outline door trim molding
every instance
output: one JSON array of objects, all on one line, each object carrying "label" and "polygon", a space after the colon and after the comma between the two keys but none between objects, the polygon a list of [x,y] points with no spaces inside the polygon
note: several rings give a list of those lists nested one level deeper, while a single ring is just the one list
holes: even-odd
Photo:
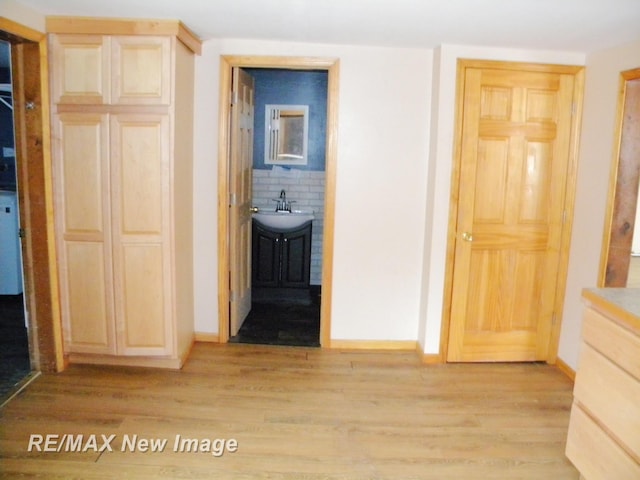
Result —
[{"label": "door trim molding", "polygon": [[218,149],[218,320],[218,337],[221,344],[229,341],[229,315],[230,287],[229,283],[230,261],[228,244],[229,226],[228,206],[229,194],[228,175],[229,169],[230,119],[231,73],[233,67],[272,68],[302,70],[324,70],[328,71],[326,155],[325,182],[322,276],[322,292],[320,330],[320,344],[324,347],[330,347],[331,308],[332,290],[335,207],[336,174],[337,162],[338,112],[339,60],[335,58],[309,57],[243,56],[222,55],[220,61],[220,79]]},{"label": "door trim molding", "polygon": [[[613,258],[621,252],[611,253],[612,231],[619,209],[618,202],[624,198],[628,199],[635,196],[637,205],[638,192],[632,182],[627,183],[619,182],[620,168],[620,159],[624,137],[623,128],[626,120],[625,115],[628,83],[640,81],[640,67],[620,72],[616,116],[616,123],[614,133],[614,142],[609,180],[608,193],[599,269],[598,282],[598,287],[607,287],[612,286],[607,279],[609,267],[623,267]],[[625,263],[626,271],[619,271],[616,273],[628,275],[628,263]],[[635,162],[634,168],[640,166],[640,159]],[[631,245],[629,245],[629,255],[631,252]]]},{"label": "door trim molding", "polygon": [[568,157],[565,202],[566,219],[562,228],[556,296],[554,300],[555,321],[551,326],[547,363],[556,364],[564,302],[575,198],[575,190],[577,178],[577,165],[581,123],[584,86],[584,66],[579,66],[479,60],[458,59],[457,69],[454,141],[452,165],[450,201],[445,268],[444,290],[440,342],[440,356],[445,362],[448,355],[448,348],[451,318],[451,306],[453,290],[453,274],[456,233],[456,221],[458,214],[458,205],[461,162],[462,122],[464,107],[465,70],[469,68],[490,68],[565,74],[574,76],[573,112]]}]

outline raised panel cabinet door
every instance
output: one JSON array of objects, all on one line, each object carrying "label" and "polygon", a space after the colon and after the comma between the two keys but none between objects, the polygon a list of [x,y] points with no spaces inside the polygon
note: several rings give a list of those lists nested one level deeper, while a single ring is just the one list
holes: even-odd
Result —
[{"label": "raised panel cabinet door", "polygon": [[311,240],[311,226],[310,224],[305,227],[292,232],[285,232],[282,236],[282,261],[281,286],[293,288],[308,288],[310,281],[310,262]]},{"label": "raised panel cabinet door", "polygon": [[278,287],[280,280],[281,244],[281,234],[264,228],[254,221],[252,231],[252,287]]},{"label": "raised panel cabinet door", "polygon": [[170,250],[171,227],[170,142],[169,117],[164,115],[120,114],[111,117],[112,190],[112,207],[113,255],[118,355],[168,355],[173,353],[173,316],[172,264]]},{"label": "raised panel cabinet door", "polygon": [[52,101],[56,103],[77,104],[108,104],[110,100],[110,41],[108,36],[90,35],[51,35],[51,53],[52,57],[51,66],[53,72],[52,79]]},{"label": "raised panel cabinet door", "polygon": [[461,70],[464,81],[459,190],[458,196],[448,361],[534,361],[547,360],[558,280],[572,124],[572,112],[574,93],[574,74],[561,72],[518,69],[469,67]]},{"label": "raised panel cabinet door", "polygon": [[110,218],[111,214],[109,198],[110,185],[108,147],[108,119],[106,115],[94,114],[62,114],[55,117],[53,124],[54,134],[54,189],[56,234],[60,264],[60,290],[65,348],[66,352],[112,354],[116,351],[114,321],[111,258]]},{"label": "raised panel cabinet door", "polygon": [[112,104],[161,105],[167,105],[171,102],[172,39],[168,37],[140,36],[115,36],[111,38]]}]

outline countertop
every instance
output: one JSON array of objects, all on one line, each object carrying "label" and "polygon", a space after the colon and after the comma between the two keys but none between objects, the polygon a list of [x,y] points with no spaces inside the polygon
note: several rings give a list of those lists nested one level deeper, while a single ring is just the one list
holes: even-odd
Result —
[{"label": "countertop", "polygon": [[582,290],[582,296],[586,303],[605,313],[611,314],[615,316],[623,326],[633,331],[637,334],[640,334],[640,288],[587,288]]}]

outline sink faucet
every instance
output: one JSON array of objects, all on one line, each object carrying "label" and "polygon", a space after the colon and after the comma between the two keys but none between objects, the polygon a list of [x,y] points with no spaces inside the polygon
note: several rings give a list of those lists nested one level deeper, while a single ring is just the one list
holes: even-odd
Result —
[{"label": "sink faucet", "polygon": [[282,189],[279,196],[277,203],[276,211],[286,211],[290,212],[291,210],[291,202],[286,201],[286,193],[284,189]]}]

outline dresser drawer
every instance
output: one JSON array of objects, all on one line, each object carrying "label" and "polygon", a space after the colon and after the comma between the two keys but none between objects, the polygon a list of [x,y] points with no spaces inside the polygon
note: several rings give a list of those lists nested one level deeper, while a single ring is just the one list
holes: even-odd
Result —
[{"label": "dresser drawer", "polygon": [[566,448],[566,455],[581,473],[585,480],[640,480],[640,466],[585,413],[575,402],[572,409]]},{"label": "dresser drawer", "polygon": [[630,374],[640,381],[640,338],[611,319],[588,307],[584,313],[583,336],[583,340]]},{"label": "dresser drawer", "polygon": [[582,406],[594,419],[598,423],[605,426],[611,434],[636,460],[640,461],[640,415],[638,407],[638,402],[640,398],[640,382],[618,367],[608,359],[588,345],[583,343],[579,366],[574,388],[574,400]]}]

